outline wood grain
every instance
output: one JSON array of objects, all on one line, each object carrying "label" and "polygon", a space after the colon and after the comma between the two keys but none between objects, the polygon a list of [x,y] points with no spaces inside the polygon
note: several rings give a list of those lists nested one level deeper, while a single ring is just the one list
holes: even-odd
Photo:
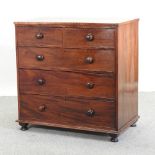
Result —
[{"label": "wood grain", "polygon": [[[100,100],[83,100],[75,98],[66,98],[66,100],[62,97],[45,96],[35,95],[21,95],[20,103],[21,105],[21,110],[20,108],[21,115],[20,119],[23,120],[48,122],[49,123],[56,123],[65,125],[76,126],[82,127],[82,126],[86,127],[97,128],[96,127],[101,129],[108,128],[114,129],[115,127],[115,104],[108,102],[107,102]],[[86,115],[86,113],[90,108],[95,110],[95,115],[91,117]],[[41,113],[38,108],[41,106],[42,105],[46,106],[45,110]]]},{"label": "wood grain", "polygon": [[136,117],[138,117],[138,20],[125,24],[123,24],[119,25],[118,30],[118,67],[118,75],[117,73],[118,79],[117,78],[118,85],[118,128],[120,128],[124,125],[129,121]]},{"label": "wood grain", "polygon": [[[82,73],[67,72],[55,71],[32,70],[26,70],[20,69],[19,71],[20,77],[19,82],[20,80],[20,92],[22,93],[37,94],[60,95],[67,96],[67,95],[74,96],[83,96],[90,97],[92,96],[97,97],[114,98],[115,90],[114,86],[115,86],[114,80],[113,78],[105,77],[100,75],[98,76],[94,74]],[[90,82],[94,83],[94,88],[90,89],[87,88],[86,85],[89,81]],[[37,82],[38,79],[44,79],[46,84],[40,85]]]},{"label": "wood grain", "polygon": [[[19,22],[15,23],[16,29],[17,70],[18,80],[18,103],[19,117],[18,122],[23,125],[26,123],[73,129],[107,133],[118,135],[138,120],[139,116],[138,115],[138,19],[125,22],[119,24],[115,23],[111,23],[107,24],[103,23],[56,23],[46,22],[42,23],[38,22]],[[35,37],[39,35],[39,40]]]},{"label": "wood grain", "polygon": [[[19,63],[19,67],[22,68],[44,69],[48,70],[56,68],[59,69],[71,70],[69,69],[76,70],[82,70],[97,71],[101,71],[114,72],[115,64],[115,51],[113,50],[107,50],[99,49],[101,50],[85,49],[72,49],[52,48],[42,48],[26,47],[28,48],[22,47],[18,47]],[[94,62],[90,64],[86,62],[86,57],[92,57]],[[44,57],[43,61],[39,61],[35,58],[39,55]]]},{"label": "wood grain", "polygon": [[[29,27],[25,26],[27,27],[16,27],[16,34],[17,42],[17,46],[30,46],[47,47],[62,47],[62,32],[61,30],[56,28],[42,27]],[[38,33],[42,33],[43,34],[43,38],[41,39],[37,39],[36,36]]]},{"label": "wood grain", "polygon": [[[94,48],[113,47],[114,49],[114,42],[115,30],[113,29],[84,29],[66,28],[63,32],[63,37],[64,39],[63,44],[64,48]],[[92,41],[88,41],[84,38],[89,34],[91,34],[95,37],[94,38]]]},{"label": "wood grain", "polygon": [[45,27],[60,28],[90,28],[94,29],[98,28],[107,29],[115,29],[118,25],[119,24],[109,23],[82,23],[74,22],[76,23],[71,22],[73,23],[69,22],[16,22],[14,23],[16,27],[26,27],[24,26],[33,27]]}]

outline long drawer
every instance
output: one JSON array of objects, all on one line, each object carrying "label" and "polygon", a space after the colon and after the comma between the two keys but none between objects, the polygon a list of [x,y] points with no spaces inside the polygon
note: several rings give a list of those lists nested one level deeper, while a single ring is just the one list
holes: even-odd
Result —
[{"label": "long drawer", "polygon": [[104,74],[98,73],[74,72],[68,72],[54,71],[34,70],[26,70],[20,69],[19,72],[19,88],[21,93],[38,94],[58,95],[67,96],[83,96],[90,97],[92,96],[97,97],[114,98],[115,96],[115,82],[114,78],[110,77],[106,77]]},{"label": "long drawer", "polygon": [[107,127],[108,128],[114,128],[115,126],[115,104],[112,103],[114,102],[107,102],[103,100],[89,100],[74,98],[67,98],[66,100],[62,97],[45,96],[35,95],[21,95],[20,98],[20,120],[34,121],[50,123],[57,124],[73,126],[84,127],[98,128],[103,129]]},{"label": "long drawer", "polygon": [[114,72],[115,64],[115,51],[113,50],[107,50],[99,49],[101,50],[89,49],[64,49],[64,50],[60,48],[38,48],[26,47],[28,48],[23,47],[19,47],[18,49],[19,61],[19,67],[22,68],[44,69],[48,69],[49,70],[55,68],[62,69],[79,70],[100,71]]}]

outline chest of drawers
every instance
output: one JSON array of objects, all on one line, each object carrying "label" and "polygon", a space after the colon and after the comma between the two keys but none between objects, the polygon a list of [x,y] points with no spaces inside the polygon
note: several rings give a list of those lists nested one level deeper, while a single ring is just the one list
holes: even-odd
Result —
[{"label": "chest of drawers", "polygon": [[15,22],[16,34],[17,71],[18,79],[18,100],[19,114],[18,123],[22,126],[21,130],[26,130],[29,123],[30,124],[41,125],[71,129],[105,133],[109,134],[112,138],[111,141],[117,142],[118,140],[117,136],[129,126],[133,126],[138,119],[138,35],[138,19],[133,20],[121,23],[80,23],[28,22]]}]

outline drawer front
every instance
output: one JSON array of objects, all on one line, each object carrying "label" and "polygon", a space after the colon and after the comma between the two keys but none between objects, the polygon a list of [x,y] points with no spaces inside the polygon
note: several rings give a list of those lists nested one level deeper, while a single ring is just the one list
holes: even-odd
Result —
[{"label": "drawer front", "polygon": [[21,95],[20,98],[20,119],[23,120],[36,121],[50,123],[65,125],[82,127],[103,128],[114,128],[115,126],[115,107],[113,103],[111,102],[106,102],[102,100],[91,100],[71,98],[67,98],[66,101],[61,97],[51,97],[47,96],[31,95]]},{"label": "drawer front", "polygon": [[89,50],[83,49],[64,49],[64,50],[60,48],[30,48],[20,47],[18,48],[19,62],[19,67],[24,68],[46,69],[58,68],[76,70],[100,71],[114,72],[115,60],[115,54],[113,50],[97,50],[93,49]]},{"label": "drawer front", "polygon": [[114,47],[115,30],[113,29],[65,29],[64,32],[64,37],[63,35],[64,40],[63,43],[65,48],[97,48],[110,47]]},{"label": "drawer front", "polygon": [[43,46],[48,47],[52,46],[61,47],[62,45],[62,31],[60,29],[44,27],[17,27],[16,29],[17,45],[20,46]]},{"label": "drawer front", "polygon": [[19,71],[20,93],[39,94],[57,95],[68,96],[66,95],[73,96],[85,96],[92,97],[90,96],[99,97],[114,98],[115,94],[115,83],[113,78],[106,77],[101,74],[83,73],[84,72],[79,73],[71,72],[49,71],[33,70],[26,70],[20,69]]}]

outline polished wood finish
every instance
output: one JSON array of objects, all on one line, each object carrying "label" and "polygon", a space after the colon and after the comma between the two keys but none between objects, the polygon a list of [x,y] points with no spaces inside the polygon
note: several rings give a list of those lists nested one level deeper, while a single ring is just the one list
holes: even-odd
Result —
[{"label": "polished wood finish", "polygon": [[71,129],[101,132],[110,134],[112,142],[118,142],[118,135],[128,127],[134,124],[139,119],[138,112],[138,20],[133,20],[122,23],[109,23],[107,24],[97,23],[27,23],[15,22],[16,28],[17,69],[18,81],[18,97],[19,117],[18,121],[23,130],[27,130],[28,124],[44,125]]},{"label": "polished wood finish", "polygon": [[118,30],[118,48],[117,57],[118,57],[117,61],[118,65],[117,71],[118,77],[117,75],[118,93],[118,128],[120,128],[124,126],[128,121],[133,119],[133,118],[138,116],[138,21],[137,21],[126,24],[119,25]]},{"label": "polished wood finish", "polygon": [[16,29],[17,33],[16,32],[17,41],[17,45],[20,46],[32,46],[47,47],[47,46],[61,47],[62,45],[62,31],[60,29],[54,28],[34,27],[30,27],[26,26],[28,27],[18,27],[18,29]]},{"label": "polished wood finish", "polygon": [[99,71],[114,72],[115,70],[115,51],[113,50],[109,50],[97,49],[99,50],[91,49],[72,49],[52,48],[42,48],[26,47],[28,48],[22,47],[18,47],[19,65],[20,68],[25,68],[32,69],[30,68],[37,69],[41,69],[50,70],[55,68],[58,69],[63,69],[82,70],[95,71]]},{"label": "polished wood finish", "polygon": [[[77,29],[73,28],[75,29],[65,29],[63,33],[63,39],[64,37],[63,46],[66,48],[104,48],[102,47],[110,48],[114,48],[114,44],[115,30],[113,28],[105,29]],[[91,37],[90,38],[90,39],[87,38]]]},{"label": "polished wood finish", "polygon": [[[103,29],[112,28],[116,28],[118,26],[118,22],[116,23],[93,23],[95,22],[91,23],[81,23],[75,22],[77,23],[73,22],[15,22],[16,27],[26,27],[24,26],[33,27],[48,27],[52,28],[50,27],[57,28],[94,28],[92,29],[97,28],[105,28]],[[134,21],[137,19],[133,20]]]},{"label": "polished wood finish", "polygon": [[[90,96],[98,97],[111,98],[115,98],[115,82],[113,78],[105,77],[104,76],[104,75],[91,74],[82,72],[82,73],[67,72],[57,71],[53,70],[55,71],[31,70],[21,69],[19,72],[19,81],[20,85],[19,88],[21,93],[35,94],[54,95],[67,96],[65,95],[76,96],[81,96],[92,97]],[[89,86],[93,84],[93,86]]]},{"label": "polished wood finish", "polygon": [[[45,96],[37,95],[21,95],[21,103],[20,116],[21,120],[40,121],[51,123],[55,123],[74,126],[82,126],[98,128],[109,128],[114,129],[115,127],[115,105],[111,102],[106,102],[103,100],[96,100],[82,99],[70,97],[67,97],[65,100],[64,97]],[[91,113],[91,109],[93,109],[94,114],[89,114]]]}]

